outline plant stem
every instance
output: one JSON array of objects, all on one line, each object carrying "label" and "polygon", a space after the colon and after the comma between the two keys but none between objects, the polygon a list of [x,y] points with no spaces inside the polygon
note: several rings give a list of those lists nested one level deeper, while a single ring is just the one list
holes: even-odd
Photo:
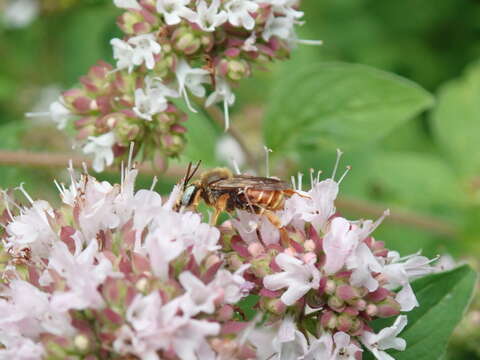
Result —
[{"label": "plant stem", "polygon": [[[6,166],[4,165],[37,168],[66,168],[71,159],[75,168],[81,168],[82,163],[86,163],[90,168],[92,161],[80,155],[72,154],[44,153],[35,153],[24,151],[12,151],[0,150],[0,166]],[[450,238],[454,238],[458,235],[458,231],[454,225],[442,219],[423,214],[397,209],[391,209],[391,214],[385,221],[424,230],[437,235]],[[341,211],[350,212],[370,217],[378,217],[382,215],[384,211],[388,206],[383,204],[373,203],[367,201],[349,197],[340,197],[336,203],[338,207]],[[185,170],[183,166],[170,165],[164,176],[177,180],[184,175]],[[155,175],[155,172],[150,165],[143,165],[138,168],[142,174]],[[111,168],[106,170],[110,172],[118,173],[118,169]]]}]

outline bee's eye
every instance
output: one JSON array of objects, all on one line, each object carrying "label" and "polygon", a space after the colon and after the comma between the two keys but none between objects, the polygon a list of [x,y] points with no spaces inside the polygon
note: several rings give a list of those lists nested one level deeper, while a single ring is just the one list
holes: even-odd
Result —
[{"label": "bee's eye", "polygon": [[187,187],[182,196],[181,201],[181,205],[184,206],[190,206],[195,196],[196,190],[196,186],[190,186],[188,187]]}]

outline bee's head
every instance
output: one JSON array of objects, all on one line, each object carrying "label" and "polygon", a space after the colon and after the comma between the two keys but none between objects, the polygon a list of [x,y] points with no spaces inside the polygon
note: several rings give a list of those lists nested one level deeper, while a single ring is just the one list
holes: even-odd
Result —
[{"label": "bee's head", "polygon": [[187,208],[193,204],[201,188],[200,184],[198,182],[190,183],[191,180],[197,171],[200,165],[201,161],[200,160],[192,171],[192,163],[189,164],[185,177],[181,180],[180,185],[182,189],[181,194],[177,202],[176,207],[177,211],[183,208]]},{"label": "bee's head", "polygon": [[191,206],[196,198],[196,196],[200,190],[200,186],[196,184],[189,184],[184,190],[182,194],[180,199],[179,206],[187,208]]}]

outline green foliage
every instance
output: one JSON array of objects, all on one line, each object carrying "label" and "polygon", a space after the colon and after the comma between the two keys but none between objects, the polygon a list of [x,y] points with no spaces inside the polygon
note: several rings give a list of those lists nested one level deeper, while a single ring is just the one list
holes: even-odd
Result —
[{"label": "green foliage", "polygon": [[480,129],[480,63],[468,68],[464,76],[448,83],[440,90],[438,104],[433,114],[433,123],[436,136],[440,145],[454,165],[462,174],[472,175],[477,174],[480,170],[480,143],[479,139]]},{"label": "green foliage", "polygon": [[292,152],[299,146],[306,146],[312,149],[339,147],[346,149],[372,143],[385,136],[399,125],[415,116],[432,105],[433,101],[431,96],[417,85],[404,79],[365,66],[339,63],[331,64],[320,63],[295,72],[279,82],[270,102],[265,121],[265,136],[267,145],[276,151],[283,152],[287,149]]},{"label": "green foliage", "polygon": [[[445,353],[447,343],[455,327],[461,320],[472,297],[477,275],[469,266],[465,265],[447,272],[435,274],[416,280],[412,285],[421,306],[408,313],[408,325],[400,336],[407,341],[407,349],[402,352],[392,351],[391,355],[398,360],[433,360],[440,359]],[[388,321],[382,320],[375,325],[377,330],[388,325]]]}]

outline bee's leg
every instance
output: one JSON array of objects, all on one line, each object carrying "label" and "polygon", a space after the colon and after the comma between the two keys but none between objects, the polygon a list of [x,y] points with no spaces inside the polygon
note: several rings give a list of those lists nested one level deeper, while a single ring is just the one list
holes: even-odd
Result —
[{"label": "bee's leg", "polygon": [[281,222],[278,216],[273,212],[269,210],[268,209],[265,213],[265,214],[271,223],[276,227],[280,229],[282,226],[281,227]]},{"label": "bee's leg", "polygon": [[244,194],[246,199],[251,212],[254,213],[255,213],[255,209],[253,207],[252,203],[249,198],[248,193],[249,187],[245,187],[245,189],[243,191]]},{"label": "bee's leg", "polygon": [[273,211],[262,208],[259,214],[260,215],[265,215],[272,224],[279,229],[282,227],[281,224],[281,222],[279,218]]},{"label": "bee's leg", "polygon": [[224,194],[219,197],[214,206],[215,211],[210,221],[210,225],[214,226],[217,222],[219,216],[221,212],[225,211],[227,207],[227,202],[229,198],[229,194]]},{"label": "bee's leg", "polygon": [[283,190],[283,194],[289,197],[290,197],[296,194],[304,198],[311,198],[310,196],[305,194],[301,194],[300,192],[290,189],[285,189],[287,190]]}]

